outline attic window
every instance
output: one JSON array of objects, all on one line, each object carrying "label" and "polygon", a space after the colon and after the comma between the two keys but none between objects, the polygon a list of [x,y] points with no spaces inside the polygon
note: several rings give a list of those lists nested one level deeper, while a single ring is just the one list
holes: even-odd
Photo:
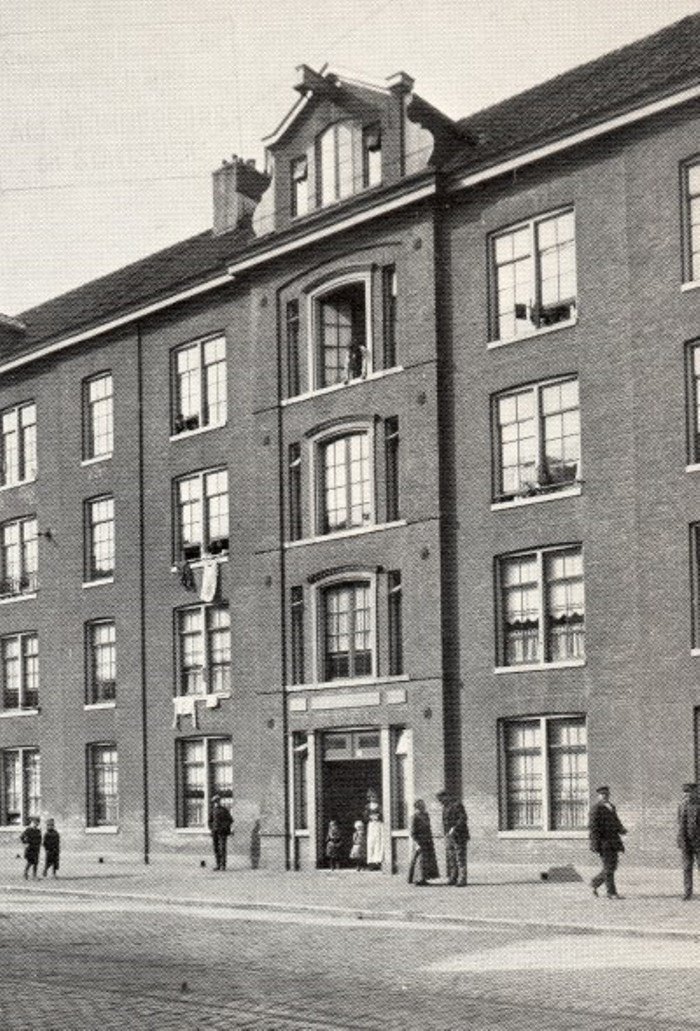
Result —
[{"label": "attic window", "polygon": [[381,131],[379,125],[370,125],[363,130],[363,187],[370,187],[380,184],[382,177],[382,164]]},{"label": "attic window", "polygon": [[317,202],[319,206],[327,206],[354,193],[353,153],[353,134],[351,122],[339,122],[330,126],[316,139]]},{"label": "attic window", "polygon": [[306,156],[302,156],[291,161],[291,211],[292,217],[303,215],[307,213],[309,205],[308,188],[308,162]]}]

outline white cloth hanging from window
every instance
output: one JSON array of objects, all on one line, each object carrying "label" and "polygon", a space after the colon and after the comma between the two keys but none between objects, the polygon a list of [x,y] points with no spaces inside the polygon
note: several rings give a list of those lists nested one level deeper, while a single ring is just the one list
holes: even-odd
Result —
[{"label": "white cloth hanging from window", "polygon": [[218,580],[219,564],[214,558],[208,558],[204,560],[202,568],[202,579],[200,587],[200,600],[205,603],[209,603],[213,601],[216,595],[218,588]]},{"label": "white cloth hanging from window", "polygon": [[174,707],[173,729],[179,729],[179,721],[182,716],[190,716],[192,720],[192,724],[195,729],[198,725],[197,721],[196,696],[192,695],[177,696],[173,699]]}]

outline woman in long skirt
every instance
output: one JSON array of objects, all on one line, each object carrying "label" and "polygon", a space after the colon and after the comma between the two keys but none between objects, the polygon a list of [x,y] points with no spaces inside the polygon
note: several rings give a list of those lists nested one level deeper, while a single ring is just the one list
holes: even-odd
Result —
[{"label": "woman in long skirt", "polygon": [[365,810],[366,834],[366,853],[367,869],[376,870],[380,868],[384,860],[385,854],[385,827],[383,822],[381,810],[376,792],[371,788],[368,792],[368,801]]},{"label": "woman in long skirt", "polygon": [[414,843],[414,853],[409,870],[408,881],[417,886],[423,886],[427,884],[428,880],[439,877],[439,872],[434,845],[429,814],[428,814],[425,803],[422,799],[417,799],[414,804],[414,812],[411,825],[411,837]]}]

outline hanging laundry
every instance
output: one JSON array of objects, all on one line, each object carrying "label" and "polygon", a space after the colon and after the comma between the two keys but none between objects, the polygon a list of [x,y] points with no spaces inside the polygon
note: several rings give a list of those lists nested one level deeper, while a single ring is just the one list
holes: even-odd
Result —
[{"label": "hanging laundry", "polygon": [[194,575],[190,564],[186,561],[182,561],[177,565],[177,569],[181,585],[188,591],[196,591],[196,585]]},{"label": "hanging laundry", "polygon": [[217,593],[218,587],[219,564],[215,559],[210,557],[204,560],[202,567],[202,577],[199,595],[201,601],[205,603],[209,603],[213,601]]},{"label": "hanging laundry", "polygon": [[197,719],[196,700],[196,696],[192,695],[184,695],[173,698],[174,708],[173,729],[179,729],[179,722],[181,717],[186,716],[190,716],[192,720],[192,724],[194,728],[198,727]]}]

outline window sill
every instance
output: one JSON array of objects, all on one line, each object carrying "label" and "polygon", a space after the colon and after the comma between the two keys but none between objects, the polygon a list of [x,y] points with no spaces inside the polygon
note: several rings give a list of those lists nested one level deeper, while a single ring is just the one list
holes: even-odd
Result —
[{"label": "window sill", "polygon": [[302,829],[298,829],[294,831],[294,838],[308,839],[311,837],[310,832],[307,827]]},{"label": "window sill", "polygon": [[18,823],[16,824],[6,824],[0,825],[0,833],[8,834],[13,833],[20,835],[27,823]]},{"label": "window sill", "polygon": [[349,381],[347,384],[343,383],[334,384],[326,387],[320,387],[281,401],[281,406],[283,407],[302,402],[314,397],[322,396],[327,394],[352,388],[362,384],[387,377],[404,371],[403,366],[396,366],[392,368],[369,373],[365,378],[359,378]]},{"label": "window sill", "polygon": [[112,452],[108,453],[109,454],[100,455],[85,459],[81,460],[81,467],[86,467],[94,465],[111,459],[113,454]]},{"label": "window sill", "polygon": [[578,321],[578,316],[558,323],[554,325],[536,329],[529,333],[500,340],[492,340],[487,345],[487,349],[494,349],[511,344],[520,343],[541,337],[576,325]]},{"label": "window sill", "polygon": [[208,829],[204,827],[176,827],[175,832],[179,835],[202,836],[209,836],[210,833]]},{"label": "window sill", "polygon": [[557,490],[551,490],[545,493],[538,494],[534,494],[530,496],[519,496],[506,501],[494,502],[491,505],[491,511],[498,511],[506,509],[515,508],[538,503],[546,502],[569,497],[580,496],[582,492],[582,485],[579,483]]},{"label": "window sill", "polygon": [[358,527],[346,530],[305,538],[299,540],[286,542],[284,548],[289,549],[307,546],[331,540],[344,539],[350,537],[361,536],[407,525],[407,521],[403,519],[384,523]]},{"label": "window sill", "polygon": [[554,839],[569,840],[573,839],[580,840],[588,839],[589,833],[587,829],[577,830],[536,830],[498,830],[498,838],[506,840],[550,840]]},{"label": "window sill", "polygon": [[685,466],[685,472],[689,473],[700,472],[700,463],[692,463]]},{"label": "window sill", "polygon": [[544,663],[538,663],[496,667],[494,669],[494,673],[498,675],[514,673],[536,672],[570,668],[580,668],[586,665],[586,659],[573,659],[565,661]]},{"label": "window sill", "polygon": [[408,682],[410,678],[408,674],[402,674],[393,676],[346,679],[339,679],[327,682],[313,682],[297,685],[287,685],[285,690],[289,693],[320,690],[329,690],[339,688],[355,687],[362,688],[387,684],[402,683]]},{"label": "window sill", "polygon": [[[190,569],[202,569],[206,561],[212,560],[218,564],[222,564],[228,562],[229,555],[227,553],[222,555],[213,555],[191,561],[183,559],[182,562],[187,564]],[[179,571],[178,565],[171,565],[170,570],[171,572],[175,573]]]},{"label": "window sill", "polygon": [[696,656],[694,657],[700,656],[700,647],[694,647],[692,648],[691,649],[691,656]]},{"label": "window sill", "polygon": [[226,421],[218,423],[214,423],[201,426],[191,430],[185,430],[169,435],[169,441],[172,442],[200,435],[204,433],[223,428],[227,425]]},{"label": "window sill", "polygon": [[688,292],[696,289],[700,289],[700,280],[693,280],[682,284],[681,287],[681,292]]},{"label": "window sill", "polygon": [[82,583],[82,589],[88,589],[114,583],[114,577],[112,576],[91,580]]},{"label": "window sill", "polygon": [[16,602],[31,600],[37,599],[37,592],[33,592],[31,593],[21,594],[4,597],[0,597],[0,605],[10,604]]},{"label": "window sill", "polygon": [[37,482],[37,476],[30,478],[0,485],[0,493],[19,487],[26,486]]},{"label": "window sill", "polygon": [[84,710],[108,710],[116,708],[116,701],[104,701],[102,702],[86,703],[84,706]]},{"label": "window sill", "polygon": [[204,701],[210,698],[215,699],[229,699],[232,697],[232,693],[230,690],[224,691],[204,693],[178,694],[173,697],[173,702],[179,698],[186,698]]},{"label": "window sill", "polygon": [[114,835],[119,833],[120,829],[118,825],[105,825],[103,826],[93,826],[84,828],[84,833],[88,835],[92,835],[105,834]]},{"label": "window sill", "polygon": [[0,719],[5,719],[17,717],[35,716],[40,714],[40,710],[37,706],[36,708],[26,708],[6,709],[0,712]]}]

